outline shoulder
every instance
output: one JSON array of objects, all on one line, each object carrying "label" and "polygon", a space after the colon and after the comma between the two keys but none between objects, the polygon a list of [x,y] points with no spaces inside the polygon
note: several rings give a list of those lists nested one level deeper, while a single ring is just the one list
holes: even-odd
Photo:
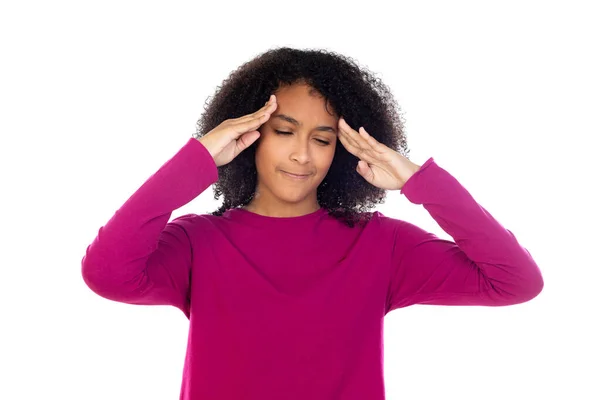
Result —
[{"label": "shoulder", "polygon": [[225,218],[221,216],[216,216],[209,214],[201,214],[189,213],[174,218],[168,223],[179,226],[188,232],[192,232],[199,229],[204,230],[216,227],[223,224]]},{"label": "shoulder", "polygon": [[373,222],[377,228],[384,232],[391,234],[395,237],[405,241],[417,240],[429,234],[422,228],[412,223],[405,220],[384,215],[383,213],[377,211],[373,213]]}]

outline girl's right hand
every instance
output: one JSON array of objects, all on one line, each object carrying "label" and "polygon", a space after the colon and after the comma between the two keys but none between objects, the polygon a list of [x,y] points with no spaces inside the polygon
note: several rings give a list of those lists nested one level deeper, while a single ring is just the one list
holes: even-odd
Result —
[{"label": "girl's right hand", "polygon": [[269,99],[262,108],[255,112],[235,119],[227,119],[205,135],[198,139],[206,148],[212,156],[217,167],[224,165],[230,162],[259,138],[261,133],[256,130],[268,120],[277,107],[275,95],[271,95]]}]

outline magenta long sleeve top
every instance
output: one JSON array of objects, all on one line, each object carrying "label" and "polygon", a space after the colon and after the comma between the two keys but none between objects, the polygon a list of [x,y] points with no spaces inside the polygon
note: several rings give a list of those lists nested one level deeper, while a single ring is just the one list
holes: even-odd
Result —
[{"label": "magenta long sleeve top", "polygon": [[181,400],[367,400],[385,399],[383,364],[383,316],[395,309],[416,304],[445,305],[504,306],[525,302],[537,296],[543,288],[543,278],[535,261],[514,235],[487,212],[453,176],[429,158],[400,190],[412,204],[422,205],[445,232],[455,240],[445,240],[410,223],[375,212],[367,225],[350,228],[332,217],[323,208],[304,216],[283,218],[267,217],[238,208],[228,210],[221,216],[186,214],[169,221],[173,211],[189,203],[218,180],[218,170],[208,151],[198,140],[190,138],[179,151],[146,180],[100,229],[82,259],[82,277],[91,290],[106,299],[137,305],[171,305],[181,310],[189,320],[189,333],[180,394]]}]

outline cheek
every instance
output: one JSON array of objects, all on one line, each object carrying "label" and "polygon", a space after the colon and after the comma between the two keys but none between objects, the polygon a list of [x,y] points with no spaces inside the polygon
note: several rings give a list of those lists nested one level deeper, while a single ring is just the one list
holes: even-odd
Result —
[{"label": "cheek", "polygon": [[273,141],[266,137],[262,141],[257,144],[255,155],[255,163],[257,172],[264,172],[268,171],[278,164],[277,159],[277,147]]},{"label": "cheek", "polygon": [[264,170],[264,152],[262,147],[260,143],[257,146],[255,153],[255,167],[257,171],[257,172],[260,176],[262,170]]},{"label": "cheek", "polygon": [[318,169],[320,170],[320,174],[324,176],[325,175],[326,175],[333,161],[334,156],[335,152],[335,148],[332,147],[334,146],[327,146],[332,148],[328,150],[325,154],[323,154],[318,165]]},{"label": "cheek", "polygon": [[336,146],[335,142],[327,146],[327,158],[329,165],[332,162],[336,151]]}]

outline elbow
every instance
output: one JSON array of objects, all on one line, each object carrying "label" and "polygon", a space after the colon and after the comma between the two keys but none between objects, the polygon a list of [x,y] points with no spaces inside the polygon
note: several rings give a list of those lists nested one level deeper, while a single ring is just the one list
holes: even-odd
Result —
[{"label": "elbow", "polygon": [[526,301],[532,300],[539,295],[542,291],[544,287],[544,280],[540,270],[538,266],[534,263],[530,269],[531,273],[529,279],[526,279],[528,283],[524,291],[526,295]]},{"label": "elbow", "polygon": [[506,283],[502,285],[498,285],[490,284],[490,290],[488,292],[492,298],[492,305],[497,306],[507,306],[521,304],[532,300],[538,296],[543,291],[544,285],[544,280],[538,269],[537,272],[526,278],[521,277],[518,281],[513,281],[510,285]]},{"label": "elbow", "polygon": [[533,299],[539,295],[543,290],[544,286],[544,282],[543,278],[541,274],[538,274],[531,282],[527,291],[526,301],[532,300]]},{"label": "elbow", "polygon": [[100,275],[100,269],[95,265],[84,258],[81,264],[81,276],[86,286],[94,293],[103,297],[105,292],[106,284],[101,282]]},{"label": "elbow", "polygon": [[84,282],[91,291],[101,297],[111,300],[121,302],[129,302],[138,298],[148,285],[148,281],[143,273],[134,277],[125,276],[121,271],[126,270],[126,268],[110,268],[106,263],[93,261],[84,257],[81,264],[81,275]]},{"label": "elbow", "polygon": [[81,276],[86,286],[94,293],[104,298],[111,299],[115,299],[116,286],[116,282],[108,280],[106,276],[110,275],[102,265],[92,262],[92,260],[84,257],[81,263]]},{"label": "elbow", "polygon": [[508,300],[506,305],[512,305],[524,303],[532,300],[538,296],[543,290],[544,286],[544,282],[543,278],[541,274],[538,273],[526,280],[524,280],[522,285],[520,285],[520,289]]},{"label": "elbow", "polygon": [[84,256],[82,258],[80,263],[81,269],[81,276],[83,280],[87,287],[97,294],[102,291],[101,279],[106,273],[106,269],[102,267],[98,261],[98,257],[95,257],[95,253],[90,251],[91,245],[87,249]]},{"label": "elbow", "polygon": [[541,271],[539,267],[533,259],[528,251],[525,249],[529,255],[528,262],[525,262],[523,267],[524,275],[522,279],[523,283],[522,288],[522,292],[523,302],[529,301],[535,298],[543,291],[544,285],[544,280]]}]

